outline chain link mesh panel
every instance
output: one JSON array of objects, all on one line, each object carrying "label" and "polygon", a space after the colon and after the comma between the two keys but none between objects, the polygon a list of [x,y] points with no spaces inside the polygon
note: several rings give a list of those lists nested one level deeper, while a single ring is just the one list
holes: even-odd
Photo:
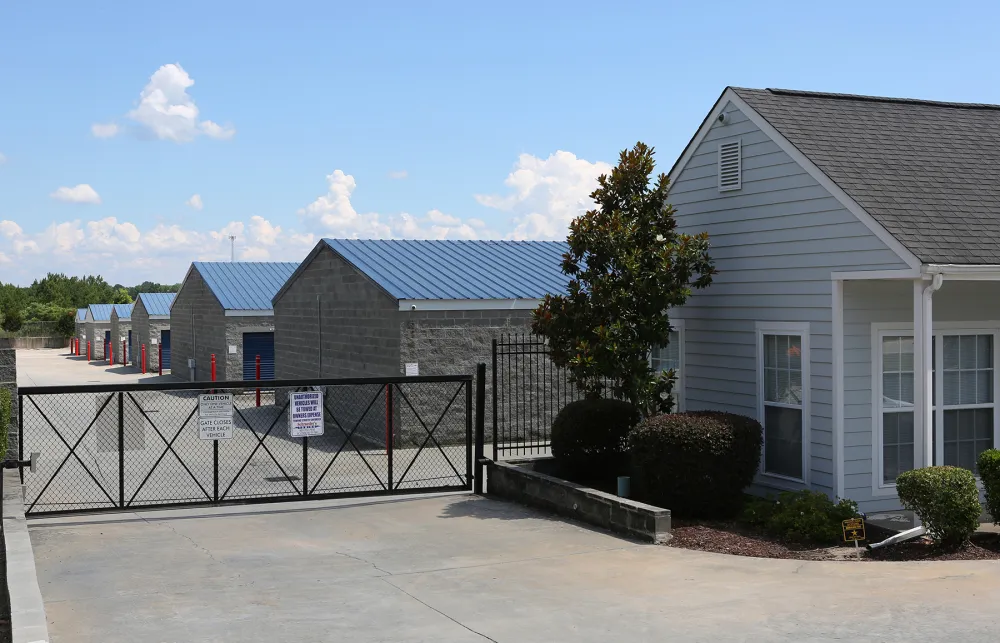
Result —
[{"label": "chain link mesh panel", "polygon": [[[471,417],[471,378],[427,378],[384,380],[329,380],[274,384],[259,393],[252,383],[221,383],[210,392],[233,394],[232,438],[205,440],[199,435],[199,396],[209,390],[166,385],[102,387],[22,389],[24,453],[40,452],[36,473],[25,473],[27,514],[106,510],[261,499],[295,499],[342,494],[385,493],[424,489],[470,489]],[[324,434],[296,439],[290,436],[289,407],[292,392],[319,389],[323,394]]]}]

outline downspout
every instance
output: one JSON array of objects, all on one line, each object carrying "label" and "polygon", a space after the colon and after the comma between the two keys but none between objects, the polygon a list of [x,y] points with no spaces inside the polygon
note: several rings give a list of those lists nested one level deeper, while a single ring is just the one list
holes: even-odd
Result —
[{"label": "downspout", "polygon": [[923,289],[923,310],[924,318],[922,339],[923,344],[924,364],[923,382],[924,422],[924,466],[933,466],[934,460],[933,424],[932,420],[933,414],[933,375],[931,367],[933,356],[933,324],[932,303],[933,293],[940,289],[943,283],[943,274],[937,273],[931,278],[931,283]]}]

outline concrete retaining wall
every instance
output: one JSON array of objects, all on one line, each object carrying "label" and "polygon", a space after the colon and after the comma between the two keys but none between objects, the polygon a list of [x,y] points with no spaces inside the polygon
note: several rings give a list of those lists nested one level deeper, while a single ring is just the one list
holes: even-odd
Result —
[{"label": "concrete retaining wall", "polygon": [[545,456],[494,463],[490,465],[487,476],[487,493],[493,495],[550,511],[642,540],[657,543],[667,542],[671,536],[671,511],[612,495],[533,470],[552,461],[551,457]]},{"label": "concrete retaining wall", "polygon": [[3,480],[3,533],[5,543],[7,582],[10,598],[12,639],[14,643],[46,643],[49,639],[43,600],[40,592],[32,547],[24,514],[23,491],[17,469],[2,470]]},{"label": "concrete retaining wall", "polygon": [[[68,347],[69,343],[69,339],[57,336],[55,337],[22,337],[10,338],[10,343],[13,348],[24,349],[47,349]],[[85,351],[85,339],[83,342]]]}]

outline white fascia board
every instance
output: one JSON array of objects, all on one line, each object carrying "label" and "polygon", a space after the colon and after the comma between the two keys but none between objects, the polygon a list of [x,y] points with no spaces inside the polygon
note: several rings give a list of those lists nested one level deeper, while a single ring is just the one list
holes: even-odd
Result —
[{"label": "white fascia board", "polygon": [[399,311],[453,311],[476,310],[533,310],[541,303],[541,299],[489,299],[479,300],[457,299],[452,300],[446,299],[400,299],[399,304]]},{"label": "white fascia board", "polygon": [[[903,261],[913,269],[920,269],[921,261],[879,223],[863,208],[765,119],[731,89],[727,89],[719,103],[723,105],[727,102],[731,102],[742,111],[744,115],[772,140],[848,210],[853,214],[874,234]],[[704,124],[710,128],[714,118]]]},{"label": "white fascia board", "polygon": [[224,314],[228,317],[238,317],[267,316],[273,316],[274,314],[273,309],[268,309],[266,310],[226,310]]},{"label": "white fascia board", "polygon": [[884,270],[862,271],[832,272],[831,279],[836,280],[889,280],[893,279],[910,280],[921,278],[921,271],[916,269],[906,269],[902,270]]},{"label": "white fascia board", "polygon": [[930,277],[937,274],[942,274],[946,279],[953,280],[970,280],[993,281],[1000,281],[1000,265],[967,265],[945,264],[932,264],[924,266],[922,272]]},{"label": "white fascia board", "polygon": [[169,320],[171,316],[167,315],[149,315],[148,318],[150,320]]}]

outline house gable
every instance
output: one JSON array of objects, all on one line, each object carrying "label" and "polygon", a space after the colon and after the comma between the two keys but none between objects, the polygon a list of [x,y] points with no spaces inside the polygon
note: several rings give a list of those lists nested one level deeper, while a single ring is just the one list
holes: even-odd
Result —
[{"label": "house gable", "polygon": [[[832,385],[832,276],[840,271],[916,272],[882,230],[879,235],[857,213],[786,149],[787,144],[759,126],[750,113],[724,94],[671,173],[670,203],[674,206],[680,233],[709,233],[712,257],[719,272],[709,288],[697,292],[674,314],[685,321],[685,396],[688,410],[715,409],[759,417],[759,324],[774,328],[789,325],[808,329],[809,363],[808,409],[803,438],[808,445],[802,484],[761,477],[757,483],[769,489],[810,487],[836,494]],[[719,145],[739,141],[739,187],[720,186]]]}]

